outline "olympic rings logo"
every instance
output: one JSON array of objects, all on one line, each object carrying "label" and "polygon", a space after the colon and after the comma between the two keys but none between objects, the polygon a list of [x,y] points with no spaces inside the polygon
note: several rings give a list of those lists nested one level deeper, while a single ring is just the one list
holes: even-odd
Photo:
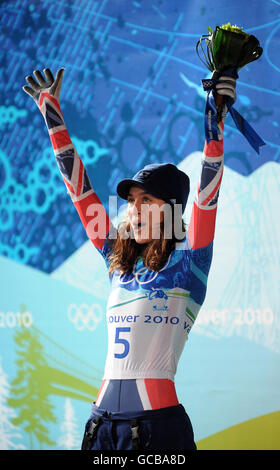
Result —
[{"label": "olympic rings logo", "polygon": [[169,257],[165,264],[159,271],[154,273],[152,277],[147,280],[143,280],[141,279],[145,279],[146,275],[152,273],[145,266],[140,268],[137,270],[133,269],[133,273],[128,277],[131,277],[127,280],[122,280],[120,277],[119,282],[121,284],[128,284],[136,280],[136,282],[140,285],[147,284],[153,281],[158,276],[159,272],[161,272],[165,270],[168,266],[170,262],[171,256],[170,254]]},{"label": "olympic rings logo", "polygon": [[79,306],[75,304],[70,304],[68,307],[67,315],[70,322],[74,324],[75,328],[79,331],[82,331],[86,329],[90,331],[94,331],[103,318],[103,312],[101,306],[98,304],[86,305],[88,304],[84,303]]}]

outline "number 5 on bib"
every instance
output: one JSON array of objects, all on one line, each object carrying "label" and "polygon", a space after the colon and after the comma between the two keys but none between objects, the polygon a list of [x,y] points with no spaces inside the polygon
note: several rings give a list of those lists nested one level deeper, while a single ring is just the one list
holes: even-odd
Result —
[{"label": "number 5 on bib", "polygon": [[116,330],[115,340],[115,344],[122,344],[124,347],[124,349],[122,353],[115,353],[114,356],[116,358],[122,358],[126,357],[129,351],[130,346],[129,343],[126,339],[120,338],[120,333],[130,332],[130,327],[117,327]]}]

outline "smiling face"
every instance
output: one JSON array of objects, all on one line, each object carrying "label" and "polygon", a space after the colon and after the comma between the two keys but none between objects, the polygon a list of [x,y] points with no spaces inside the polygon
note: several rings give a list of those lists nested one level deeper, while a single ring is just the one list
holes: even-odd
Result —
[{"label": "smiling face", "polygon": [[136,242],[142,244],[148,243],[156,238],[160,238],[160,223],[163,219],[164,214],[162,207],[165,203],[165,201],[154,196],[153,196],[140,187],[136,186],[132,186],[127,198],[128,204],[128,219]]}]

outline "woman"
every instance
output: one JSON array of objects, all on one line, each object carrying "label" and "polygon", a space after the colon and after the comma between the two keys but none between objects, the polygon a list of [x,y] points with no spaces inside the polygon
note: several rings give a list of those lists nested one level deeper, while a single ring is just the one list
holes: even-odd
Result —
[{"label": "woman", "polygon": [[[208,272],[210,268],[218,197],[223,171],[223,121],[218,125],[218,139],[205,144],[202,163],[202,171],[187,233],[182,218],[189,192],[189,177],[172,164],[147,165],[132,178],[121,181],[116,188],[119,196],[128,201],[127,217],[116,232],[91,185],[85,169],[69,137],[59,103],[59,99],[64,69],[58,70],[55,80],[49,69],[44,69],[45,77],[38,70],[26,78],[28,84],[22,88],[33,97],[45,119],[58,165],[69,194],[77,210],[90,239],[104,258],[109,271],[111,290],[107,306],[108,350],[103,380],[85,431],[82,449],[115,450],[141,449],[148,450],[196,450],[191,422],[183,406],[178,402],[174,382],[177,365],[189,333],[205,297]],[[228,77],[220,77],[215,91],[216,101],[224,94],[235,101],[235,80]],[[96,207],[102,215],[92,229],[92,223]]]}]

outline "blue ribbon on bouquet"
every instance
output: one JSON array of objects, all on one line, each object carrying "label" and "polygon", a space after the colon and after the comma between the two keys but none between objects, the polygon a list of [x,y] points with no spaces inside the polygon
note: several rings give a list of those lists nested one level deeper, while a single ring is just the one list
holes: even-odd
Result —
[{"label": "blue ribbon on bouquet", "polygon": [[[207,93],[207,98],[205,110],[205,132],[207,143],[212,140],[218,140],[217,115],[217,110],[215,100],[213,93],[215,86],[218,82],[218,80],[212,79],[203,79],[202,82],[203,88]],[[238,130],[243,134],[255,151],[259,154],[259,148],[266,144],[262,139],[255,131],[245,119],[233,108],[230,97],[224,97],[225,103],[228,109]]]}]

